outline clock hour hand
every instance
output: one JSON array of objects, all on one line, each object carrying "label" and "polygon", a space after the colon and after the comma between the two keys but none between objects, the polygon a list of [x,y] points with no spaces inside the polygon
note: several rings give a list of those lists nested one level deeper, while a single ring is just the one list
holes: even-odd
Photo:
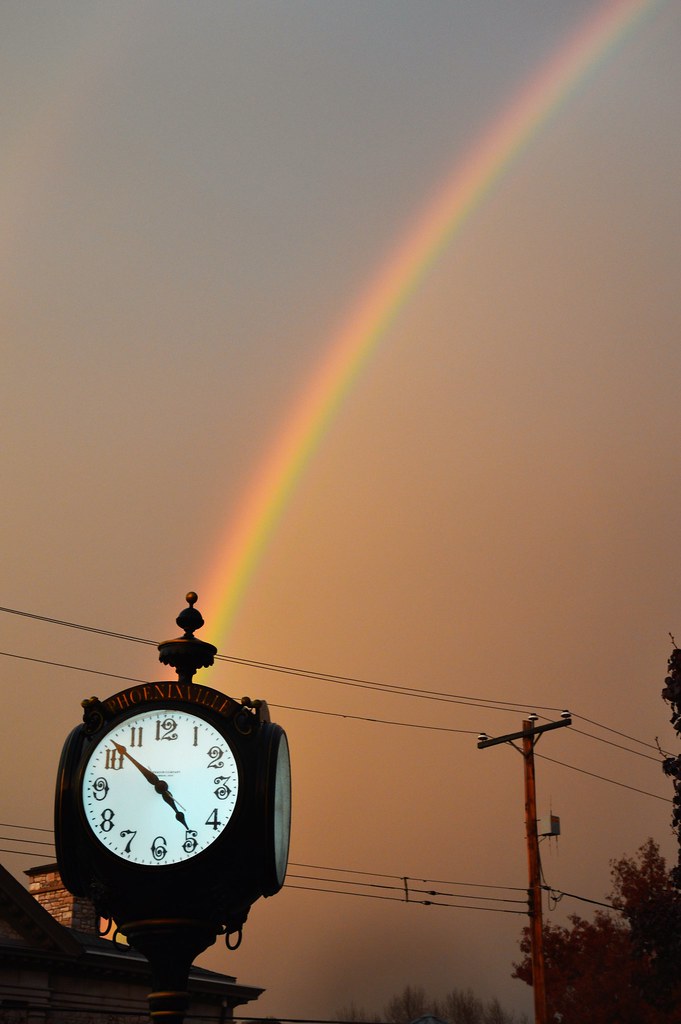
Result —
[{"label": "clock hour hand", "polygon": [[188,827],[185,816],[169,790],[168,784],[154,773],[139,762],[130,754],[125,746],[112,740],[111,741],[119,754],[128,758],[162,797],[165,802],[173,809],[176,818],[183,826],[188,831]]}]

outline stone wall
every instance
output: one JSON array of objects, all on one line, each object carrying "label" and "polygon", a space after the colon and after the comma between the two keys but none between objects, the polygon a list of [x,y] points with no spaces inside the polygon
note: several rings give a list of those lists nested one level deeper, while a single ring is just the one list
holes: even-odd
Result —
[{"label": "stone wall", "polygon": [[29,879],[29,891],[40,904],[63,926],[89,934],[98,935],[98,920],[93,903],[86,898],[73,896],[64,886],[56,864],[33,868],[26,872]]}]

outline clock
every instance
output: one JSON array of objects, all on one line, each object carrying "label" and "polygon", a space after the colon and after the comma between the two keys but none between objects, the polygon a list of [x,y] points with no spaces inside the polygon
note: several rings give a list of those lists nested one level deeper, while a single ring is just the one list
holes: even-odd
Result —
[{"label": "clock", "polygon": [[[80,807],[88,829],[97,842],[110,854],[129,864],[152,868],[181,864],[207,851],[229,828],[239,802],[240,786],[240,769],[232,746],[212,722],[190,710],[154,705],[129,717],[118,719],[108,731],[98,739],[83,765],[80,783]],[[280,799],[282,825],[279,831],[279,845],[283,850],[284,808]]]},{"label": "clock", "polygon": [[283,885],[287,869],[290,837],[291,817],[291,773],[289,749],[285,731],[272,723],[267,724],[267,754],[264,760],[266,776],[265,781],[266,794],[263,803],[266,821],[264,849],[265,853],[264,894],[271,895],[279,891]]}]

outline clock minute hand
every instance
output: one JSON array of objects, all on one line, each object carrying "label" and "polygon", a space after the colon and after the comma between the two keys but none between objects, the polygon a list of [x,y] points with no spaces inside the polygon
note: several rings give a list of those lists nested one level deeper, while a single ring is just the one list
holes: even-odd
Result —
[{"label": "clock minute hand", "polygon": [[183,826],[187,831],[188,827],[185,816],[172,795],[166,782],[162,780],[154,773],[139,762],[130,754],[125,746],[112,740],[112,742],[119,754],[128,758],[162,797],[165,802],[173,809],[176,818]]},{"label": "clock minute hand", "polygon": [[161,781],[155,774],[140,763],[130,754],[125,746],[112,740],[111,742],[121,756],[127,757],[144,776],[148,782],[156,787]]}]

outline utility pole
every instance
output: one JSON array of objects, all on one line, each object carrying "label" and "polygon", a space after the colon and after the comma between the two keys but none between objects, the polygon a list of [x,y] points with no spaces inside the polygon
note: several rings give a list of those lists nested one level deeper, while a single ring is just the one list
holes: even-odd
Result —
[{"label": "utility pole", "polygon": [[[528,892],[530,927],[532,971],[535,1017],[535,1024],[547,1024],[542,905],[542,889],[537,822],[534,748],[539,738],[544,732],[571,725],[572,721],[569,711],[562,711],[561,720],[540,726],[535,725],[538,716],[532,715],[522,723],[522,731],[493,738],[480,733],[477,746],[481,749],[502,743],[509,743],[523,755],[524,769],[525,819],[529,882]],[[517,746],[515,740],[522,740],[522,747]]]},{"label": "utility pole", "polygon": [[528,891],[532,957],[533,985],[535,1004],[535,1024],[546,1024],[546,1001],[541,878],[541,873],[537,824],[536,795],[534,760],[534,739],[532,735],[532,722],[524,719],[522,742],[524,765],[525,803],[525,813],[529,882]]}]

